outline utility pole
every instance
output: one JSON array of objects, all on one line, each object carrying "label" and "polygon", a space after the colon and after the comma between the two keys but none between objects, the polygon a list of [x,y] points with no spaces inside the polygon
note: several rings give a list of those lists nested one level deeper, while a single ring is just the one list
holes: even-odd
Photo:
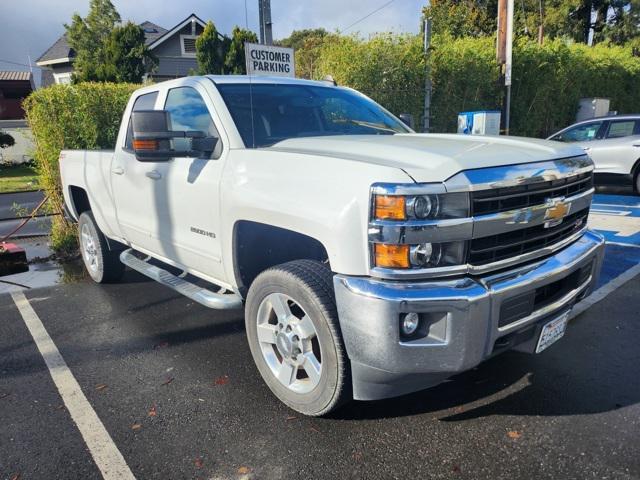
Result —
[{"label": "utility pole", "polygon": [[497,60],[500,67],[500,84],[505,86],[502,116],[503,130],[505,135],[509,135],[510,121],[511,88],[512,78],[512,54],[513,32],[514,0],[498,0],[498,17],[497,48]]},{"label": "utility pole", "polygon": [[259,4],[259,12],[260,34],[260,44],[273,45],[272,32],[272,24],[271,15],[270,0],[258,0]]},{"label": "utility pole", "polygon": [[423,129],[424,133],[429,133],[430,127],[430,118],[431,100],[432,90],[431,75],[429,59],[429,51],[431,39],[432,25],[432,18],[427,18],[424,22],[424,49],[426,69],[425,74],[425,91],[424,110]]}]

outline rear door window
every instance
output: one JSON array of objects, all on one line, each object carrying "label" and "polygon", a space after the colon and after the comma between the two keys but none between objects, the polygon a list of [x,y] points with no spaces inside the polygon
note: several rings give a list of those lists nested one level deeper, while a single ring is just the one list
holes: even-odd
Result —
[{"label": "rear door window", "polygon": [[639,122],[635,120],[619,120],[615,121],[611,121],[606,138],[619,138],[633,135],[635,130],[637,129],[637,125]]},{"label": "rear door window", "polygon": [[[156,100],[158,96],[158,91],[140,95],[135,101],[132,109],[132,113],[136,111],[145,110],[154,110]],[[133,150],[133,132],[131,118],[129,118],[128,124],[127,135],[125,143],[125,148],[129,150]]]}]

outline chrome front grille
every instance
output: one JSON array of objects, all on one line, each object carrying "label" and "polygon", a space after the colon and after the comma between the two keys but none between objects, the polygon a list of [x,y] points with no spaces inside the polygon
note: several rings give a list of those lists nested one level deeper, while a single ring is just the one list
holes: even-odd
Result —
[{"label": "chrome front grille", "polygon": [[555,180],[545,181],[516,186],[483,190],[472,192],[471,204],[473,216],[497,213],[544,204],[548,198],[567,197],[574,196],[587,191],[593,188],[593,180],[591,171],[577,175]]},{"label": "chrome front grille", "polygon": [[556,244],[571,237],[586,226],[589,208],[587,208],[569,215],[558,225],[548,228],[543,224],[499,234],[480,238],[474,238],[470,243],[468,253],[468,264],[477,266],[489,264],[510,258],[537,251]]}]

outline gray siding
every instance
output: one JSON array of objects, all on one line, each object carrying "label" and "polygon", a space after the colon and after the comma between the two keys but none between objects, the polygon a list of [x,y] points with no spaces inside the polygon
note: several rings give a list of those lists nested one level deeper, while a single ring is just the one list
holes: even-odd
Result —
[{"label": "gray siding", "polygon": [[173,78],[186,76],[190,73],[190,69],[195,70],[197,69],[197,62],[195,58],[183,57],[165,57],[163,58],[159,58],[159,63],[156,71],[151,74],[153,78],[160,76],[169,78]]},{"label": "gray siding", "polygon": [[[197,70],[197,62],[195,57],[186,57],[182,55],[180,40],[180,35],[191,35],[191,24],[184,27],[170,38],[166,40],[152,51],[158,59],[158,65],[156,71],[151,74],[152,78],[160,80],[186,76],[192,71]],[[196,35],[202,34],[203,28],[198,24],[196,24]]]},{"label": "gray siding", "polygon": [[[187,25],[182,29],[170,38],[166,40],[153,50],[153,52],[158,58],[163,57],[181,57],[182,53],[180,43],[180,35],[191,35],[191,25]],[[196,24],[196,35],[200,35],[204,29],[198,24]]]}]

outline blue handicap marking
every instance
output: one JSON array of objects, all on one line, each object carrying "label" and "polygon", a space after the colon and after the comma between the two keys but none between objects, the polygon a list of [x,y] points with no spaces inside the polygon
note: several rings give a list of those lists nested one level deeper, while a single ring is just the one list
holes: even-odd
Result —
[{"label": "blue handicap marking", "polygon": [[608,283],[626,271],[640,263],[640,196],[631,196],[604,194],[595,194],[593,201],[589,221],[589,226],[603,235],[607,243],[602,271],[598,287]]}]

